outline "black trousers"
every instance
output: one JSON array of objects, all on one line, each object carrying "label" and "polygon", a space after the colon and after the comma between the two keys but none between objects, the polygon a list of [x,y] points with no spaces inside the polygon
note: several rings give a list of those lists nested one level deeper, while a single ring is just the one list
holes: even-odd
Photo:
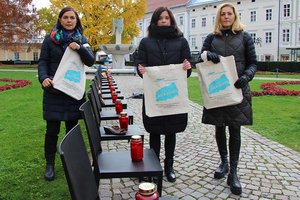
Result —
[{"label": "black trousers", "polygon": [[[241,130],[241,126],[229,126],[229,149],[230,161],[231,167],[236,167],[238,162],[239,158],[241,143],[241,136],[240,134]],[[218,148],[222,161],[227,157],[227,146],[226,137],[225,126],[216,126],[216,140]]]},{"label": "black trousers", "polygon": [[[165,135],[165,139],[164,143],[165,149],[165,158],[166,160],[171,159],[173,159],[174,155],[175,148],[176,142],[176,134],[167,134],[169,135]],[[160,134],[150,134],[150,148],[153,148],[158,158],[160,158],[161,141],[161,137]]]},{"label": "black trousers", "polygon": [[[44,153],[47,164],[54,164],[55,160],[55,155],[57,151],[57,147],[58,137],[60,131],[61,121],[48,121],[47,119],[46,124],[46,129],[44,147]],[[66,133],[68,133],[78,122],[78,120],[73,120],[75,121],[65,121]]]}]

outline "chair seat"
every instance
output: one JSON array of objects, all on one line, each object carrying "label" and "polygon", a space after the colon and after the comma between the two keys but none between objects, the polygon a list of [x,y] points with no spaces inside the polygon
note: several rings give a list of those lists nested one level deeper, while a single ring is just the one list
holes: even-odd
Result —
[{"label": "chair seat", "polygon": [[125,151],[103,152],[98,155],[98,164],[101,178],[112,178],[133,177],[158,177],[157,190],[161,195],[162,187],[162,177],[163,171],[161,166],[159,162],[153,149],[144,149],[144,156],[142,161],[137,162],[133,162],[131,159],[130,151]]},{"label": "chair seat", "polygon": [[[112,95],[110,94],[102,94],[102,98],[105,99],[111,99],[112,97]],[[124,99],[124,96],[120,94],[119,93],[117,98],[120,99]]]},{"label": "chair seat", "polygon": [[[103,104],[100,106],[105,107],[115,107],[115,103],[111,102],[113,101],[109,99],[103,99],[104,105]],[[121,101],[123,106],[123,109],[127,109],[127,100],[126,99],[122,99]]]},{"label": "chair seat", "polygon": [[[115,120],[119,118],[119,114],[116,113],[115,109],[103,110],[102,108],[102,111],[100,113],[101,120]],[[133,124],[133,112],[131,110],[125,109],[124,108],[123,112],[127,112],[127,115],[129,119],[129,124]]]},{"label": "chair seat", "polygon": [[[104,88],[106,90],[111,88],[107,85],[108,86],[101,86],[102,91]],[[118,86],[114,86],[115,89],[118,89]]]},{"label": "chair seat", "polygon": [[100,127],[101,140],[127,140],[125,139],[130,140],[132,135],[139,135],[141,136],[143,141],[144,141],[144,135],[140,128],[139,129],[138,125],[134,125],[130,124],[132,125],[128,125],[128,129],[126,134],[124,135],[118,135],[106,134],[103,127]]},{"label": "chair seat", "polygon": [[[110,94],[111,93],[110,89],[105,89],[101,88],[101,93],[104,94]],[[121,93],[121,91],[117,89],[114,91],[119,94]]]}]

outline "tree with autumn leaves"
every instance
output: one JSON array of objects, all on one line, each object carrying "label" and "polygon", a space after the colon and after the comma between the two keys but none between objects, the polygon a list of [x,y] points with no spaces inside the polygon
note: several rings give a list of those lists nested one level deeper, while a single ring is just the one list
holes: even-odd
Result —
[{"label": "tree with autumn leaves", "polygon": [[98,50],[101,44],[115,43],[115,36],[113,33],[113,18],[124,18],[124,28],[122,36],[122,44],[130,43],[139,33],[139,28],[137,24],[137,21],[143,18],[146,10],[146,0],[50,0],[52,5],[48,8],[43,8],[37,11],[39,19],[37,24],[38,30],[45,30],[46,32],[50,32],[56,22],[58,14],[63,7],[67,6],[71,6],[75,8],[81,17],[81,21],[84,27],[84,33],[88,40],[94,51]]},{"label": "tree with autumn leaves", "polygon": [[36,16],[34,11],[34,7],[31,6],[32,0],[1,0],[0,3],[0,44],[6,48],[10,47],[13,48],[17,48],[19,44],[26,43],[30,42],[30,41],[36,33],[36,30],[34,24],[35,19],[36,21]]}]

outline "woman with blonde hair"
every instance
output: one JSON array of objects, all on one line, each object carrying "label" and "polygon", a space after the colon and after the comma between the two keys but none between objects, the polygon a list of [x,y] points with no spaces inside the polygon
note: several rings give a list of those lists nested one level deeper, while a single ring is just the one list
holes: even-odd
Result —
[{"label": "woman with blonde hair", "polygon": [[[239,16],[236,9],[232,3],[224,3],[219,6],[217,13],[213,32],[206,37],[201,52],[206,51],[207,60],[217,63],[220,62],[219,56],[228,56],[233,55],[235,59],[236,67],[239,79],[235,82],[234,86],[241,89],[243,94],[243,100],[240,104],[212,109],[203,109],[202,123],[215,125],[215,133],[216,141],[221,160],[221,163],[214,173],[214,179],[221,179],[229,172],[227,183],[230,187],[231,192],[237,195],[242,194],[242,188],[237,175],[237,169],[239,158],[241,142],[240,130],[242,125],[252,125],[252,105],[250,88],[248,82],[252,80],[257,70],[257,65],[256,54],[254,44],[250,34],[244,31],[244,25],[240,23]],[[229,167],[228,164],[228,156],[225,126],[228,126],[229,132]]]}]

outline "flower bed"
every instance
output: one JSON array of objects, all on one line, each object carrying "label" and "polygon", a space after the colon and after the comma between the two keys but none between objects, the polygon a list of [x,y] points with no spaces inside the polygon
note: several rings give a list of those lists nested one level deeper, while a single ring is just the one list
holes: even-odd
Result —
[{"label": "flower bed", "polygon": [[254,91],[252,92],[252,96],[257,96],[270,95],[287,96],[300,96],[300,91],[294,90],[290,90],[276,87],[278,86],[276,85],[281,85],[296,84],[300,84],[300,81],[281,81],[279,82],[274,82],[261,84],[261,89],[262,87],[263,91]]},{"label": "flower bed", "polygon": [[31,84],[33,82],[26,80],[17,80],[6,78],[0,78],[0,82],[6,82],[15,83],[13,84],[8,84],[1,86],[0,87],[0,92],[3,91],[7,90],[12,89],[23,87],[24,87]]}]

